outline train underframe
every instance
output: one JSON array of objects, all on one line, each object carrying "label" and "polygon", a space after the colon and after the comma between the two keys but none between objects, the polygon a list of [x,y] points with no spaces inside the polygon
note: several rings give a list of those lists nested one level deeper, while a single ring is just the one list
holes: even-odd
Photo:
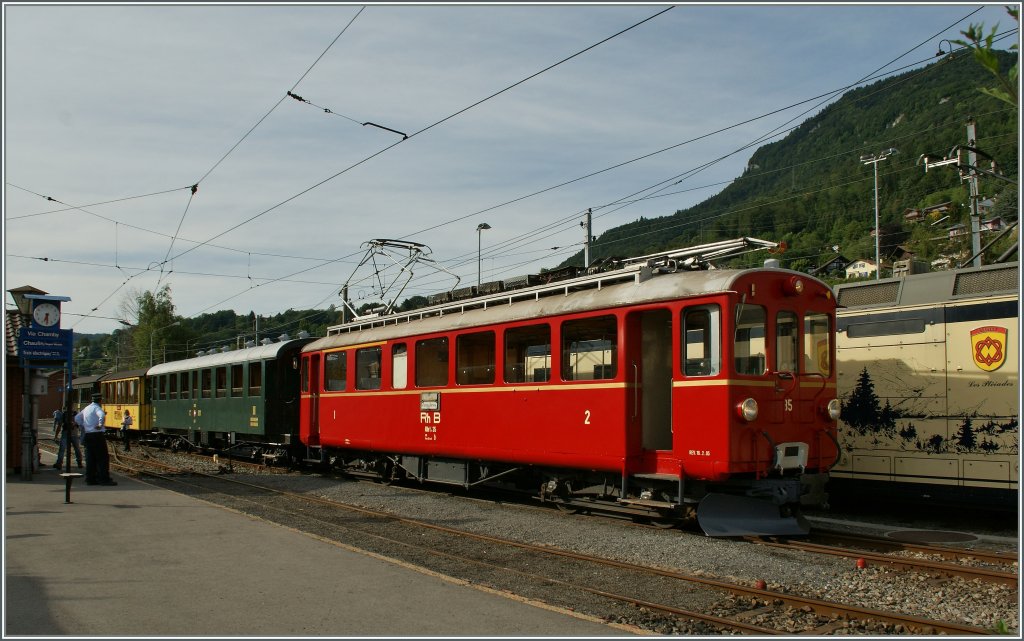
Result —
[{"label": "train underframe", "polygon": [[360,475],[369,475],[388,483],[406,481],[438,483],[469,489],[480,487],[512,491],[552,504],[561,510],[576,513],[599,513],[628,518],[662,527],[673,527],[695,521],[708,536],[807,535],[810,527],[801,512],[801,505],[823,506],[828,498],[824,488],[828,477],[827,473],[755,478],[736,477],[726,482],[713,483],[661,474],[625,474],[601,470],[561,469],[493,462],[324,448],[309,448],[305,462]]}]

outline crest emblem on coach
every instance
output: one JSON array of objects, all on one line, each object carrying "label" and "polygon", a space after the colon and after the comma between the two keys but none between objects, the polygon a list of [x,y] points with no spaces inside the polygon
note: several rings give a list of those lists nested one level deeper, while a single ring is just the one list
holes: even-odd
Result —
[{"label": "crest emblem on coach", "polygon": [[990,372],[998,369],[1005,363],[1007,351],[1007,328],[995,326],[983,326],[970,331],[970,335],[972,356],[975,364],[981,370]]}]

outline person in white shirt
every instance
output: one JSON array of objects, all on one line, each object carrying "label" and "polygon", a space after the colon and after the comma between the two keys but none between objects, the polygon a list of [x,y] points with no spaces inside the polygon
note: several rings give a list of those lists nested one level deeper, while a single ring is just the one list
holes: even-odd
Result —
[{"label": "person in white shirt", "polygon": [[112,486],[118,484],[110,478],[109,465],[109,456],[105,436],[105,413],[100,404],[101,395],[95,392],[92,396],[92,403],[85,408],[75,416],[75,422],[82,428],[86,459],[86,485],[105,485]]}]

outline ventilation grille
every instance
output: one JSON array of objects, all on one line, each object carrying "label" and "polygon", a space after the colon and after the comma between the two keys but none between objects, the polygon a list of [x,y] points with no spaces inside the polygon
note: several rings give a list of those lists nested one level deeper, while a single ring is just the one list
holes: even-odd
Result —
[{"label": "ventilation grille", "polygon": [[840,306],[851,307],[870,305],[895,304],[898,298],[900,282],[890,282],[840,288],[837,295],[837,302]]},{"label": "ventilation grille", "polygon": [[1006,291],[1013,291],[1018,289],[1018,267],[1006,267],[1008,268],[978,271],[958,274],[954,286],[953,295],[974,295]]}]

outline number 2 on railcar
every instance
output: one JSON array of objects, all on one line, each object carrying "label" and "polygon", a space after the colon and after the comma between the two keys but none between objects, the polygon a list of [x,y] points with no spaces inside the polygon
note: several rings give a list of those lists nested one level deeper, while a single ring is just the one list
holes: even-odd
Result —
[{"label": "number 2 on railcar", "polygon": [[518,486],[569,508],[618,512],[669,524],[693,514],[709,536],[807,533],[800,504],[825,504],[827,471],[836,461],[835,297],[826,285],[806,275],[776,268],[737,270],[686,270],[668,252],[618,270],[339,326],[302,349],[300,438],[318,460],[393,477],[471,486],[493,482]]}]

